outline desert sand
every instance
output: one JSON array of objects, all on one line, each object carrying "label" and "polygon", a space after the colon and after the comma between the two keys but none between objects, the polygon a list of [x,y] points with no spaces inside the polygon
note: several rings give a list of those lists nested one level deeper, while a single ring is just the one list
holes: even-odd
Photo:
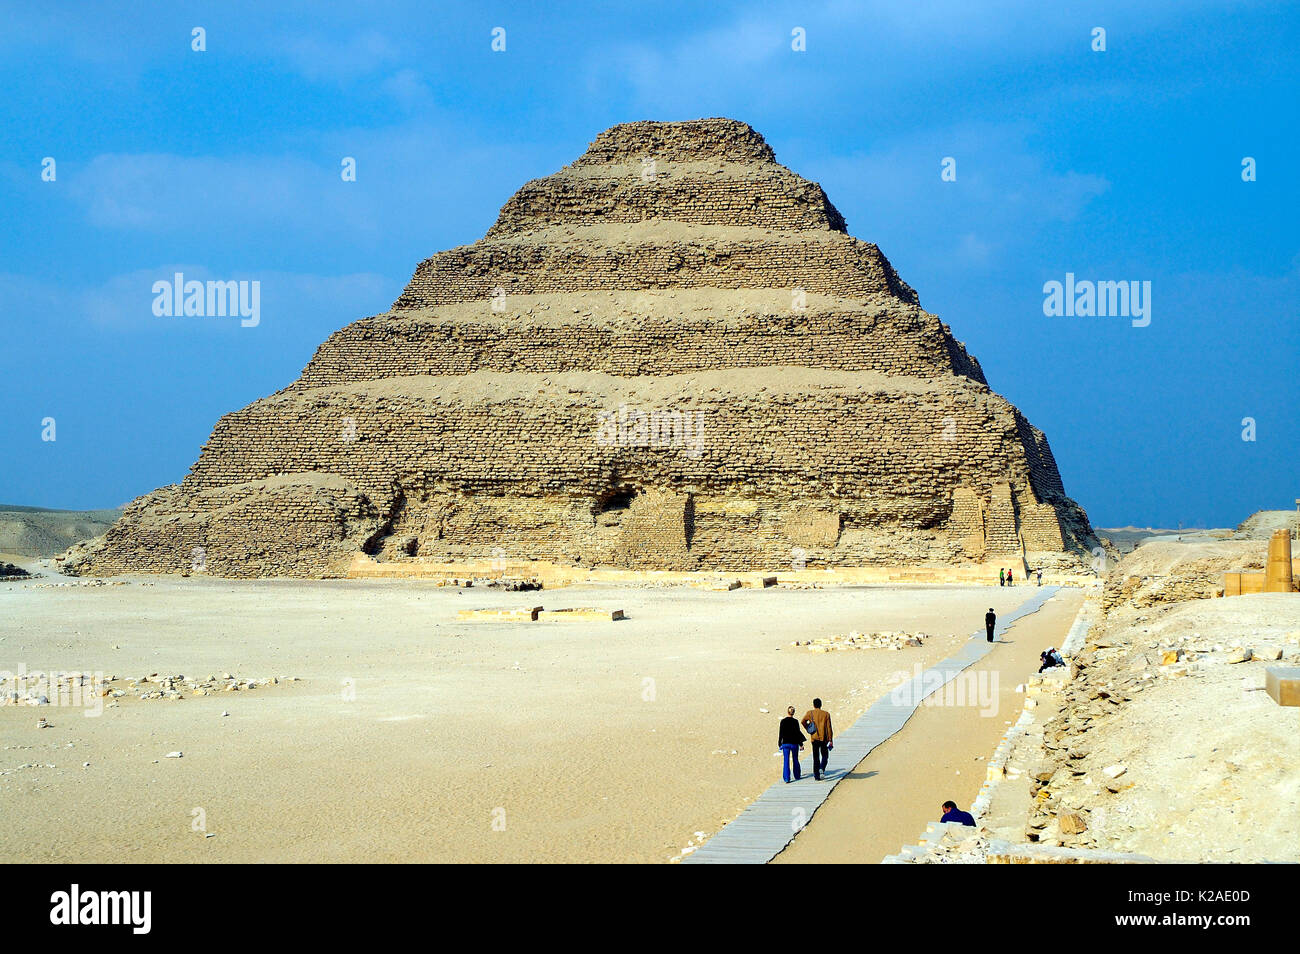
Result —
[{"label": "desert sand", "polygon": [[1025,680],[1039,669],[1039,653],[1050,646],[1060,647],[1083,600],[1083,591],[1065,589],[1037,612],[1020,620],[995,642],[994,651],[965,672],[996,689],[996,706],[979,704],[968,698],[966,705],[943,705],[941,693],[919,708],[903,728],[869,755],[835,790],[787,849],[773,860],[777,863],[876,863],[915,841],[928,822],[938,820],[943,802],[950,799],[968,810],[985,779],[986,759],[1021,711]]},{"label": "desert sand", "polygon": [[[0,669],[97,671],[126,678],[152,674],[301,680],[180,700],[122,698],[96,718],[68,706],[0,706],[0,860],[122,862],[300,861],[665,862],[719,827],[779,776],[776,725],[787,703],[803,709],[819,694],[843,727],[888,689],[895,674],[944,659],[979,626],[989,604],[1004,613],[1030,596],[1031,587],[852,587],[814,590],[576,587],[528,593],[442,587],[419,581],[246,581],[127,577],[125,586],[48,586],[50,580],[0,584]],[[524,623],[456,619],[460,609],[535,605],[622,608],[630,618],[622,622]],[[896,630],[937,634],[918,648],[813,653],[790,642],[853,631]],[[908,792],[927,814],[939,791]]]},{"label": "desert sand", "polygon": [[906,863],[977,863],[985,861],[1253,863],[1300,861],[1300,825],[1291,809],[1300,793],[1295,772],[1297,709],[1280,704],[1266,692],[1267,672],[1300,666],[1300,602],[1292,591],[1217,597],[1216,577],[1234,567],[1263,566],[1266,541],[1152,541],[1128,555],[1108,574],[1103,593],[1091,595],[1085,612],[1091,627],[1079,629],[1065,655],[1069,665],[1028,681],[1023,717],[1002,746],[982,797],[989,805],[977,829],[939,829],[897,859]]}]

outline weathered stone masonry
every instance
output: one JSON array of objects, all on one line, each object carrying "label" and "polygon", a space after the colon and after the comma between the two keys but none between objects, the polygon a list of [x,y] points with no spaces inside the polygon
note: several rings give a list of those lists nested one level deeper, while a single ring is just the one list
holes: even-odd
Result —
[{"label": "weathered stone masonry", "polygon": [[774,314],[728,328],[715,321],[694,323],[648,318],[630,327],[600,327],[586,314],[585,321],[562,325],[534,325],[525,329],[482,315],[460,319],[380,316],[360,320],[330,336],[291,389],[301,390],[341,383],[411,375],[467,374],[477,370],[510,371],[597,371],[623,376],[672,374],[717,369],[784,365],[868,371],[925,378],[959,375],[986,384],[978,364],[935,317],[916,309],[898,314]]},{"label": "weathered stone masonry", "polygon": [[[741,570],[789,567],[793,554],[813,567],[1081,556],[1093,539],[1085,514],[1066,495],[1046,437],[988,386],[978,363],[939,319],[925,312],[876,246],[852,238],[822,189],[778,165],[763,138],[742,122],[703,120],[684,123],[633,123],[603,132],[579,161],[518,191],[483,241],[423,261],[392,311],[343,327],[322,344],[297,382],[221,420],[185,480],[137,500],[99,546],[76,556],[73,568],[89,573],[202,571],[226,576],[340,575],[357,552],[388,560],[462,561],[496,556],[598,566]],[[649,441],[636,415],[652,411],[696,427]],[[616,410],[633,416],[615,441],[599,439],[600,421]]]}]

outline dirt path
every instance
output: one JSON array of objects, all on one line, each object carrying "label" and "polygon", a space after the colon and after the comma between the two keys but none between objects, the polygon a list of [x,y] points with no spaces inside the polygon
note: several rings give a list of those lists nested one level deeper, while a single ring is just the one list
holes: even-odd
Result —
[{"label": "dirt path", "polygon": [[[1000,639],[993,652],[954,681],[952,693],[944,703],[942,692],[933,697],[939,704],[923,704],[900,731],[870,754],[837,787],[803,832],[772,863],[876,863],[918,838],[927,822],[939,818],[941,802],[950,799],[967,809],[984,781],[986,760],[1021,709],[1024,697],[1015,688],[1037,669],[1039,653],[1046,647],[1061,645],[1083,600],[1083,591],[1064,589],[1036,613],[1018,622]],[[959,683],[966,699],[957,698]]]}]

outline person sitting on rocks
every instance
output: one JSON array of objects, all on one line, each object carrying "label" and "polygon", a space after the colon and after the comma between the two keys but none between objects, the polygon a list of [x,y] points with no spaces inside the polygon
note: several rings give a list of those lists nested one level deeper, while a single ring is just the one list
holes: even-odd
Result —
[{"label": "person sitting on rocks", "polygon": [[1041,673],[1049,668],[1064,666],[1065,662],[1055,647],[1050,647],[1040,654],[1040,668],[1037,672]]},{"label": "person sitting on rocks", "polygon": [[966,826],[974,827],[976,823],[971,814],[967,812],[959,810],[954,802],[950,800],[944,802],[942,806],[942,815],[940,821],[944,823],[957,823]]}]

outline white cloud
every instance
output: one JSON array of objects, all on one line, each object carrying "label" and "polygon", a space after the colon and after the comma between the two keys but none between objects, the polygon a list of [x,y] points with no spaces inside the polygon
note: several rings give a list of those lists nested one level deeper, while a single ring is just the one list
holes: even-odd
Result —
[{"label": "white cloud", "polygon": [[406,110],[412,112],[431,106],[434,102],[433,91],[418,71],[408,68],[404,68],[385,79],[379,84],[379,89]]},{"label": "white cloud", "polygon": [[[528,176],[548,174],[572,156],[550,159],[553,148],[539,149],[527,142],[485,140],[470,134],[452,120],[441,116],[379,129],[349,128],[321,133],[303,146],[314,158],[297,155],[184,156],[168,153],[102,154],[78,168],[71,160],[60,165],[61,195],[81,207],[88,223],[107,230],[144,232],[206,247],[265,247],[292,236],[295,250],[322,242],[332,247],[369,246],[409,230],[423,243],[409,253],[411,262],[442,248],[479,239],[499,208]],[[356,158],[357,182],[343,182],[340,163],[345,156]]]},{"label": "white cloud", "polygon": [[317,215],[294,217],[305,210],[325,211],[343,227],[365,230],[374,224],[354,207],[336,167],[325,167],[296,156],[191,157],[160,153],[98,155],[82,169],[65,173],[69,196],[85,206],[88,220],[97,227],[165,232],[218,231],[274,221],[280,229],[315,228]]},{"label": "white cloud", "polygon": [[219,274],[204,265],[166,264],[116,275],[100,283],[78,287],[11,274],[0,274],[0,308],[8,320],[47,324],[62,332],[201,333],[241,328],[238,317],[184,318],[160,317],[153,315],[154,282],[171,282],[178,271],[187,280],[259,281],[261,323],[244,334],[273,333],[309,324],[322,339],[328,331],[365,316],[385,312],[401,289],[391,278],[375,274],[322,275],[253,270],[238,270]]},{"label": "white cloud", "polygon": [[[1055,169],[1028,144],[1025,130],[1013,125],[975,123],[940,129],[926,129],[877,143],[868,151],[834,157],[810,157],[807,163],[796,163],[802,173],[819,179],[834,204],[844,213],[852,233],[871,242],[883,240],[873,231],[881,222],[948,242],[933,251],[975,265],[995,258],[1007,243],[1031,243],[1035,234],[1052,223],[1072,221],[1110,187],[1107,178],[1093,173]],[[957,181],[941,181],[941,162],[946,156],[956,159]]]},{"label": "white cloud", "polygon": [[[344,83],[380,71],[401,59],[401,54],[396,44],[385,35],[372,30],[336,38],[318,34],[291,37],[284,43],[284,55],[290,66],[306,78],[314,82],[325,81]],[[274,46],[268,50],[274,52]]]}]

